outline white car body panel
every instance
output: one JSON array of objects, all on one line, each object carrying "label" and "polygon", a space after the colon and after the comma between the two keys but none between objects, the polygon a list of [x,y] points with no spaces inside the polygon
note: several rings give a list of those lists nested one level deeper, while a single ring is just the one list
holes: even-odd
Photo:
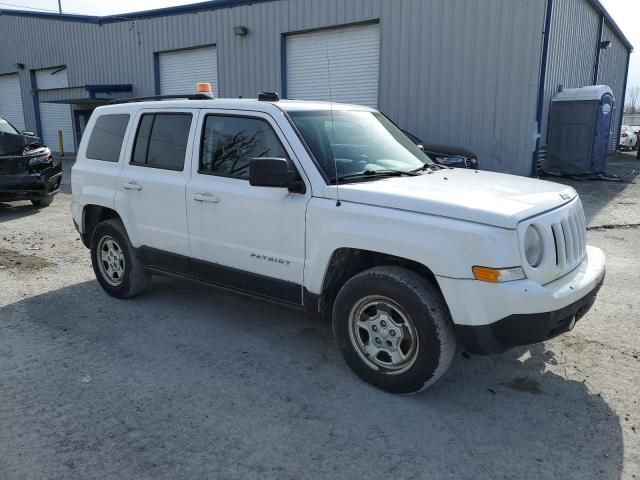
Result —
[{"label": "white car body panel", "polygon": [[456,324],[461,325],[487,325],[513,314],[530,314],[557,311],[578,300],[601,283],[605,274],[605,255],[600,249],[589,246],[585,257],[578,268],[554,282],[544,285],[528,279],[498,284],[441,277],[437,277],[438,282]]},{"label": "white car body panel", "polygon": [[305,268],[305,286],[312,292],[321,294],[326,268],[334,252],[340,248],[360,249],[392,255],[414,261],[426,266],[436,275],[470,279],[472,275],[471,266],[476,265],[492,265],[507,267],[520,264],[520,254],[518,248],[516,231],[499,228],[437,216],[427,216],[419,213],[344,201],[337,208],[335,200],[313,198],[309,205],[307,216],[307,260]]},{"label": "white car body panel", "polygon": [[[636,148],[638,145],[638,136],[635,129],[630,126],[625,125],[621,126],[621,131],[619,139],[619,146],[629,148]],[[627,136],[623,136],[624,133]]]},{"label": "white car body panel", "polygon": [[[462,220],[510,229],[514,229],[520,221],[565,204],[577,195],[573,188],[553,183],[510,175],[464,169],[449,169],[414,177],[394,177],[368,182],[355,183],[339,186],[339,195],[342,200],[403,210]],[[335,192],[335,186],[326,186],[325,192]]]},{"label": "white car body panel", "polygon": [[[188,257],[190,254],[188,236],[185,190],[191,175],[191,161],[185,161],[184,171],[174,171],[129,164],[134,146],[134,135],[129,134],[123,165],[119,175],[114,202],[115,209],[123,219],[131,240],[134,247],[145,246]],[[170,113],[185,113],[193,115],[186,154],[186,159],[191,159],[199,110],[189,109],[171,109]],[[137,125],[140,117],[145,114],[161,113],[168,111],[164,109],[143,108],[133,116],[133,125]],[[132,189],[127,186],[137,186],[140,190]]]},{"label": "white car body panel", "polygon": [[[293,194],[282,188],[253,187],[245,180],[198,173],[199,156],[196,152],[192,160],[192,176],[186,190],[191,254],[193,258],[302,285],[305,254],[305,225],[306,207],[312,192],[308,187],[306,194]],[[243,115],[267,121],[278,135],[291,158],[295,157],[294,152],[283,137],[283,133],[270,115],[254,111],[244,111]],[[208,109],[202,111],[198,127],[198,138],[203,127],[206,114],[233,115],[239,112],[220,109]],[[208,198],[196,200],[203,195]]]}]

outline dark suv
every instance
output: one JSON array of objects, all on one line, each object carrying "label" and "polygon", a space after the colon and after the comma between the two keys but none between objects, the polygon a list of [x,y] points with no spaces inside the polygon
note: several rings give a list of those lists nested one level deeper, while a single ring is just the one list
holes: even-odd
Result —
[{"label": "dark suv", "polygon": [[35,206],[45,206],[51,204],[53,197],[58,191],[62,177],[62,165],[60,159],[54,159],[49,149],[40,143],[39,139],[29,132],[20,132],[7,121],[0,116],[0,202],[5,201],[30,200]]},{"label": "dark suv", "polygon": [[402,130],[413,143],[417,145],[436,163],[444,166],[460,168],[479,169],[477,156],[469,150],[460,147],[434,144],[428,144],[406,130]]}]

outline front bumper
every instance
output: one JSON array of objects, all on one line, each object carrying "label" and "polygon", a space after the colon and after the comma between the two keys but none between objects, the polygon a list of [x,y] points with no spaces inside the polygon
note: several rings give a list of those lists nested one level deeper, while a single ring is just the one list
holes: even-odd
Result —
[{"label": "front bumper", "polygon": [[6,175],[0,175],[0,201],[34,200],[57,194],[62,178],[62,168],[60,163],[37,173],[32,173],[26,172],[18,174]]},{"label": "front bumper", "polygon": [[605,258],[602,251],[588,245],[585,257],[578,267],[560,279],[545,285],[541,285],[529,280],[493,284],[469,280],[437,278],[451,312],[460,341],[470,353],[498,353],[515,346],[541,342],[572,329],[576,321],[583,317],[594,303],[596,295],[603,282],[605,274]]},{"label": "front bumper", "polygon": [[604,276],[599,284],[585,296],[577,301],[561,309],[551,312],[527,314],[514,314],[488,325],[476,326],[461,325],[456,327],[456,331],[458,338],[468,352],[476,354],[485,354],[500,353],[516,346],[538,343],[555,337],[572,330],[575,325],[592,307],[604,279]]}]

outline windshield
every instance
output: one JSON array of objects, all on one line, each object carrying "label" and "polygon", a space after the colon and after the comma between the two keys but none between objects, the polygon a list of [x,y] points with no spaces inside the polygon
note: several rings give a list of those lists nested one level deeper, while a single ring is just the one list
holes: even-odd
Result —
[{"label": "windshield", "polygon": [[357,180],[374,179],[389,173],[406,173],[434,164],[402,131],[383,115],[377,112],[353,111],[325,111],[307,111],[289,112],[292,119],[325,175],[334,182],[346,178]]},{"label": "windshield", "polygon": [[19,134],[20,134],[11,124],[4,119],[4,118],[0,117],[0,133]]}]

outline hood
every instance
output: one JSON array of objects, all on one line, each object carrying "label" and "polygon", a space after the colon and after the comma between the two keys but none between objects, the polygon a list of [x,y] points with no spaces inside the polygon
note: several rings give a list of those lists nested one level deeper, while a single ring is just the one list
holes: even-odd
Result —
[{"label": "hood", "polygon": [[[413,177],[393,177],[339,185],[339,195],[341,200],[404,210],[475,222],[514,230],[520,221],[558,207],[572,200],[577,194],[573,188],[567,186],[545,181],[511,175],[462,169],[448,169]],[[327,187],[334,197],[336,186]]]},{"label": "hood", "polygon": [[455,146],[444,145],[434,144],[423,144],[422,145],[425,153],[436,156],[440,155],[453,156],[459,156],[471,158],[475,158],[476,156],[474,153],[467,149]]},{"label": "hood", "polygon": [[11,156],[22,155],[27,144],[26,137],[23,135],[8,133],[4,132],[0,132],[0,156]]}]

